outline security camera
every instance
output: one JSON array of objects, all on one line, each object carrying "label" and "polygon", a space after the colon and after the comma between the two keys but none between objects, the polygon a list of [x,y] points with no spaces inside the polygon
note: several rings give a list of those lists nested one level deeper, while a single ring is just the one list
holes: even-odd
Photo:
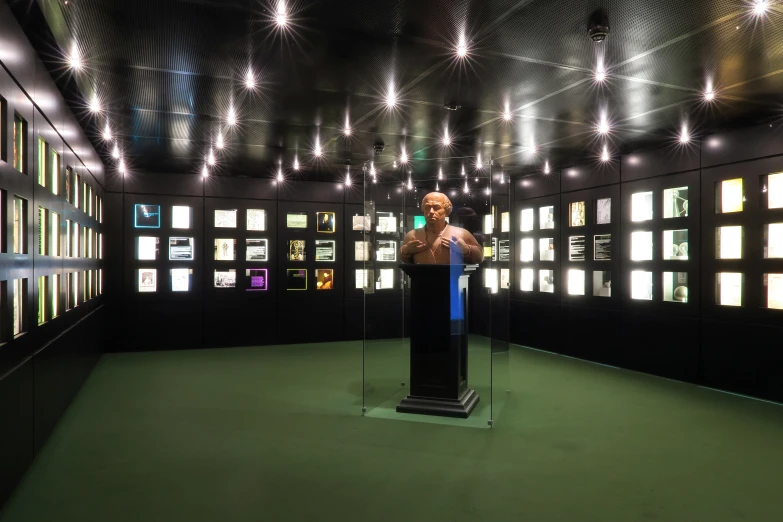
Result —
[{"label": "security camera", "polygon": [[588,35],[593,42],[599,43],[604,41],[610,32],[609,17],[605,10],[601,9],[598,9],[591,14],[588,23]]},{"label": "security camera", "polygon": [[385,146],[383,141],[379,139],[374,143],[373,148],[375,154],[379,154],[383,152],[385,148]]}]

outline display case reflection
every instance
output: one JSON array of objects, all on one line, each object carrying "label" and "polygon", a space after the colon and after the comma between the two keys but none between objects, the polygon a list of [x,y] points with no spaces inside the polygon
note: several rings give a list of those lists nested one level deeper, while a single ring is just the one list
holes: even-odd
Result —
[{"label": "display case reflection", "polygon": [[663,260],[688,260],[688,229],[682,229],[680,230],[665,230],[663,233]]},{"label": "display case reflection", "polygon": [[498,270],[493,268],[485,268],[484,271],[484,287],[489,289],[490,293],[494,294],[498,293],[499,287],[498,274]]},{"label": "display case reflection", "polygon": [[663,272],[663,300],[669,302],[673,302],[688,303],[688,274],[685,272]]}]

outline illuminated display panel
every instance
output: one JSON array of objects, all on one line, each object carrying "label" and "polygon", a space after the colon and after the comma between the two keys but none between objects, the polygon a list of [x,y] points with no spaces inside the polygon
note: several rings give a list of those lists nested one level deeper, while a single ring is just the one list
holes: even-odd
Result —
[{"label": "illuminated display panel", "polygon": [[520,223],[520,231],[524,232],[533,231],[534,229],[534,209],[530,208],[521,210]]},{"label": "illuminated display panel", "polygon": [[636,231],[631,234],[631,261],[639,261],[652,260],[653,256],[653,235],[651,231]]},{"label": "illuminated display panel", "polygon": [[739,307],[742,306],[743,273],[717,273],[717,300],[719,305]]},{"label": "illuminated display panel", "polygon": [[569,295],[585,295],[585,270],[569,269],[568,274],[568,291],[567,289]]},{"label": "illuminated display panel", "polygon": [[520,283],[520,287],[521,291],[530,292],[534,291],[534,285],[535,273],[533,269],[522,269],[521,272]]},{"label": "illuminated display panel", "polygon": [[652,272],[642,271],[631,271],[631,298],[635,300],[652,300],[653,281]]},{"label": "illuminated display panel", "polygon": [[688,276],[687,272],[663,272],[663,300],[669,302],[673,302],[688,303]]},{"label": "illuminated display panel", "polygon": [[642,192],[633,194],[631,199],[632,221],[637,222],[651,220],[653,219],[653,192]]},{"label": "illuminated display panel", "polygon": [[731,213],[743,211],[744,196],[743,179],[737,179],[725,180],[718,183],[716,189],[716,195],[718,199],[717,203],[718,213]]}]

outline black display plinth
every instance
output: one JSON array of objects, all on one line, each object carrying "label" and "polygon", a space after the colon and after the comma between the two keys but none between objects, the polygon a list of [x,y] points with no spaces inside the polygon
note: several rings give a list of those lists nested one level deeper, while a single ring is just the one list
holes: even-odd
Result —
[{"label": "black display plinth", "polygon": [[411,277],[410,376],[411,393],[396,407],[398,412],[462,418],[467,418],[479,401],[478,393],[468,387],[467,314],[468,282],[470,274],[477,269],[478,265],[447,265],[401,264],[400,268]]}]

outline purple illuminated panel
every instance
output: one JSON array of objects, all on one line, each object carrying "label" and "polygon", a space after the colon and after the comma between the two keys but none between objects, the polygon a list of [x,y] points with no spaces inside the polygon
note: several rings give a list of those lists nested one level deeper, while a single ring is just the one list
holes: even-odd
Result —
[{"label": "purple illuminated panel", "polygon": [[267,269],[248,269],[246,272],[248,287],[247,285],[246,291],[264,291],[268,290],[268,284]]}]

